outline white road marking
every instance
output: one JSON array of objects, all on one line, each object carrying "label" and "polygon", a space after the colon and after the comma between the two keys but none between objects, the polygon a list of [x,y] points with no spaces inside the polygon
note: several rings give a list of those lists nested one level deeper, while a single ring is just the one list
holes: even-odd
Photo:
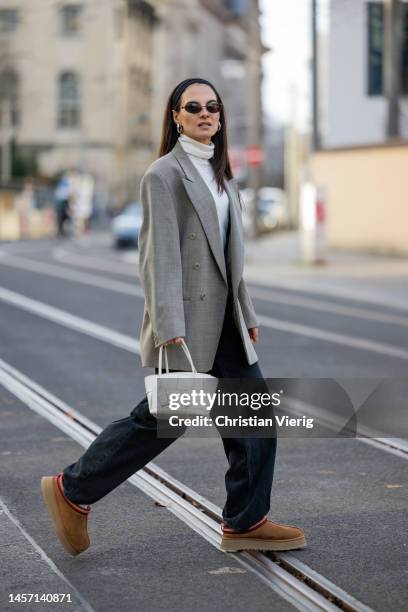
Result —
[{"label": "white road marking", "polygon": [[[132,352],[140,354],[140,343],[132,337],[120,333],[86,319],[71,314],[66,311],[53,307],[10,290],[0,287],[0,300],[33,313],[41,317],[71,328]],[[328,332],[312,327],[258,315],[259,322],[266,327],[277,330],[354,348],[400,359],[408,360],[408,351],[402,348],[361,338],[349,336],[332,332]]]},{"label": "white road marking", "polygon": [[[251,296],[272,303],[279,303],[311,310],[316,310],[351,317],[408,327],[408,317],[401,315],[372,311],[368,309],[333,303],[306,297],[301,297],[255,287],[251,287],[250,292]],[[80,272],[76,270],[47,263],[29,260],[19,257],[9,256],[6,261],[2,260],[1,264],[25,270],[29,270],[55,277],[105,289],[120,293],[144,298],[144,294],[140,285],[131,284]],[[138,282],[138,268],[132,271],[122,269],[120,264],[108,263],[102,263],[95,258],[76,256],[71,256],[68,252],[57,249],[54,252],[54,257],[63,263],[100,271],[106,271],[133,278]]]},{"label": "white road marking", "polygon": [[50,276],[64,280],[68,280],[91,286],[109,290],[115,292],[144,298],[144,294],[142,288],[137,285],[133,285],[112,279],[107,279],[100,276],[77,271],[72,269],[62,268],[56,265],[27,259],[16,256],[12,256],[1,260],[1,265],[5,265]]},{"label": "white road marking", "polygon": [[261,325],[262,325],[285,332],[301,335],[308,337],[325,341],[385,355],[406,360],[408,359],[408,350],[398,347],[382,343],[359,337],[349,336],[345,334],[327,331],[304,325],[263,316],[258,314],[258,319]]},{"label": "white road marking", "polygon": [[[385,296],[376,296],[361,289],[348,289],[344,287],[332,287],[315,283],[310,279],[305,280],[281,278],[278,280],[273,280],[257,273],[249,268],[245,268],[244,276],[248,282],[255,283],[267,287],[272,290],[276,288],[281,289],[286,289],[308,293],[324,294],[324,295],[356,302],[365,302],[377,306],[381,306],[389,308],[397,308],[404,311],[408,311],[408,306],[406,300],[394,298],[396,297],[389,298]],[[273,268],[270,273],[273,274]]]},{"label": "white road marking", "polygon": [[14,525],[18,528],[25,538],[38,553],[42,561],[44,561],[57,576],[65,583],[78,599],[85,610],[89,612],[95,612],[91,605],[83,597],[76,588],[58,568],[52,560],[51,560],[46,553],[33,538],[24,528],[16,517],[11,512],[1,497],[0,498],[0,507],[1,509],[0,514],[4,513]]},{"label": "white road marking", "polygon": [[[52,258],[65,265],[69,265],[106,272],[112,272],[116,274],[135,278],[138,274],[139,267],[136,262],[129,262],[123,259],[123,262],[103,260],[94,256],[84,256],[71,253],[59,247],[59,248],[53,250]],[[133,269],[129,269],[130,264]]]},{"label": "white road marking", "polygon": [[140,354],[140,345],[139,341],[132,337],[113,330],[84,318],[73,315],[63,310],[51,306],[43,302],[37,301],[7,289],[0,287],[0,300],[29,312],[47,320],[49,320],[79,332],[93,337],[133,353]]},{"label": "white road marking", "polygon": [[388,324],[393,324],[408,327],[408,317],[406,316],[374,311],[368,309],[329,302],[312,298],[295,296],[277,291],[250,287],[250,296],[273,303],[279,303],[306,309],[311,310],[316,310],[346,316],[381,322]]},{"label": "white road marking", "polygon": [[120,259],[126,263],[132,264],[137,263],[138,263],[139,259],[139,255],[133,252],[132,252],[130,253],[125,253],[121,255]]}]

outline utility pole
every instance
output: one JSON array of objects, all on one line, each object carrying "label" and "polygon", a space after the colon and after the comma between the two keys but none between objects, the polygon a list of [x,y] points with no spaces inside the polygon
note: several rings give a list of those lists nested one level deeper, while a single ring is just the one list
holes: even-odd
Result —
[{"label": "utility pole", "polygon": [[1,101],[0,112],[0,118],[1,122],[0,127],[1,164],[1,183],[4,185],[10,181],[11,177],[11,144],[13,135],[13,131],[11,113],[11,101],[9,98],[5,98]]},{"label": "utility pole", "polygon": [[[248,0],[248,52],[247,56],[248,102],[248,112],[247,147],[256,146],[260,147],[262,144],[262,107],[261,96],[262,74],[261,66],[262,50],[262,46],[260,32],[258,0]],[[260,185],[261,171],[261,166],[258,164],[248,165],[248,187],[252,189],[254,194],[253,204],[251,214],[252,237],[255,238],[259,237],[257,196]]]},{"label": "utility pole", "polygon": [[319,110],[319,60],[318,37],[318,29],[317,4],[317,0],[312,0],[311,11],[312,52],[312,151],[316,151],[320,149],[321,144],[320,139]]},{"label": "utility pole", "polygon": [[398,0],[384,0],[384,43],[383,48],[384,92],[388,102],[387,133],[387,138],[396,138],[400,137],[399,112],[400,79],[401,71],[402,29],[402,3]]}]

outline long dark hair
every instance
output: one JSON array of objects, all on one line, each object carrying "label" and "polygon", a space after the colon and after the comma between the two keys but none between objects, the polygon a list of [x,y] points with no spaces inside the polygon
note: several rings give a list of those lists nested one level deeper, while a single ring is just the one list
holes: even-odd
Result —
[{"label": "long dark hair", "polygon": [[[209,85],[215,93],[217,101],[222,104],[222,101],[215,87],[207,80],[200,78],[189,78],[179,83],[173,90],[168,99],[164,113],[162,132],[159,153],[159,158],[172,150],[177,141],[179,136],[176,125],[173,118],[172,110],[180,111],[181,100],[182,94],[189,85],[197,83],[203,83]],[[219,192],[223,190],[223,180],[225,176],[229,180],[233,177],[228,154],[227,129],[226,116],[223,104],[220,111],[220,117],[221,129],[211,138],[215,145],[214,152],[214,156],[209,160],[213,168]]]}]

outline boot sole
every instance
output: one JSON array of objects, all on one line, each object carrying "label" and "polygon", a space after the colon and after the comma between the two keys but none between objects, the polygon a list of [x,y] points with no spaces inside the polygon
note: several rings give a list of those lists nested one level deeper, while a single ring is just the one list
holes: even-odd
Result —
[{"label": "boot sole", "polygon": [[64,548],[70,555],[75,556],[84,551],[81,550],[77,550],[73,548],[66,536],[62,526],[56,497],[55,484],[53,477],[41,477],[41,489],[43,498],[52,520],[54,531]]},{"label": "boot sole", "polygon": [[303,536],[298,538],[287,540],[278,540],[272,541],[272,540],[249,538],[234,539],[229,539],[222,538],[220,548],[220,550],[227,552],[236,552],[241,550],[282,551],[286,551],[300,549],[306,547],[306,540]]}]

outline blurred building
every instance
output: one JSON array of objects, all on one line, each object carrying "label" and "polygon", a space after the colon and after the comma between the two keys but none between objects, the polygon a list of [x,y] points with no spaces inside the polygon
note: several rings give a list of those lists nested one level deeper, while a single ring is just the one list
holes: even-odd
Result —
[{"label": "blurred building", "polygon": [[251,95],[250,78],[247,69],[249,41],[248,6],[252,0],[156,0],[156,6],[163,25],[157,32],[156,47],[155,92],[155,115],[160,119],[155,125],[154,139],[158,146],[162,125],[161,118],[169,94],[176,84],[187,77],[195,76],[205,78],[212,82],[219,92],[227,109],[229,144],[231,148],[240,149],[246,146],[248,119],[249,96]]},{"label": "blurred building", "polygon": [[[327,81],[324,104],[327,110],[327,115],[322,123],[322,144],[327,147],[347,146],[357,144],[382,143],[387,137],[387,123],[388,103],[385,95],[384,62],[384,1],[350,0],[330,0],[328,47],[322,48],[320,54],[325,56],[323,69],[321,74],[323,82]],[[400,90],[400,135],[408,138],[408,2],[402,2],[401,26],[403,39],[399,72]]]},{"label": "blurred building", "polygon": [[9,96],[12,100],[12,121],[20,154],[36,158],[40,172],[52,175],[64,169],[80,167],[93,173],[100,186],[117,199],[123,198],[130,176],[142,166],[150,154],[152,143],[151,127],[153,119],[149,111],[152,97],[152,33],[158,22],[153,7],[147,2],[101,0],[97,2],[82,1],[54,2],[41,0],[0,0],[0,90],[2,97]]},{"label": "blurred building", "polygon": [[[399,2],[400,18],[398,22],[400,41],[394,60],[387,64],[387,69],[395,80],[394,101],[386,87],[385,7],[391,6],[391,2],[359,0],[330,0],[328,44],[319,50],[326,55],[320,63],[320,77],[324,82],[321,92],[320,107],[321,149],[312,155],[311,165],[314,182],[324,190],[327,208],[327,237],[329,246],[387,253],[408,254],[407,228],[408,224],[408,185],[406,179],[406,169],[408,165],[408,2]],[[398,115],[399,134],[389,137],[390,121],[390,104],[395,104],[395,111]]]},{"label": "blurred building", "polygon": [[[137,197],[139,182],[148,164],[157,157],[165,103],[172,88],[182,79],[196,75],[213,81],[228,108],[230,142],[232,146],[245,143],[248,84],[245,65],[248,42],[245,0],[66,0],[0,0],[0,103],[3,126],[10,122],[20,157],[44,174],[53,175],[65,169],[80,168],[93,173],[99,188],[107,194],[108,205],[114,207]],[[11,103],[9,112],[1,102],[7,98]]]}]

